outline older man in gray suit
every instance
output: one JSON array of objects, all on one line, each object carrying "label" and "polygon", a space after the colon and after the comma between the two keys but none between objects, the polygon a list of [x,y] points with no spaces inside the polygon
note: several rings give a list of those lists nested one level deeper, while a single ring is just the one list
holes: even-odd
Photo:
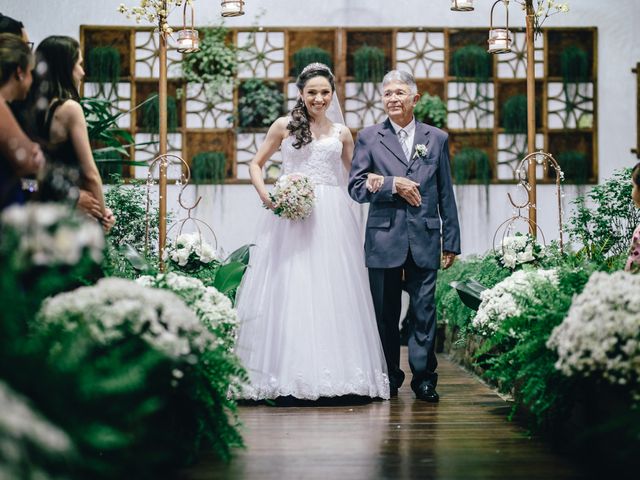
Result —
[{"label": "older man in gray suit", "polygon": [[405,376],[399,365],[400,355],[399,323],[403,274],[410,297],[415,320],[409,327],[409,362],[413,376],[411,387],[419,400],[438,402],[435,346],[436,316],[434,297],[437,269],[450,267],[460,252],[460,236],[457,209],[451,181],[447,133],[415,120],[413,110],[419,98],[415,81],[409,73],[393,70],[383,78],[383,105],[388,117],[384,123],[362,129],[357,138],[349,181],[349,193],[359,203],[370,203],[365,240],[365,253],[377,321],[389,372],[392,396],[396,394]]}]

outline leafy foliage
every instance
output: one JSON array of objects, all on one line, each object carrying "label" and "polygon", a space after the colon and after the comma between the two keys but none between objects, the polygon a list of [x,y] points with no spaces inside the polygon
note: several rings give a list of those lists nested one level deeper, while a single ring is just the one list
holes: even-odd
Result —
[{"label": "leafy foliage", "polygon": [[414,114],[419,121],[441,128],[445,126],[447,117],[447,106],[439,96],[424,92],[415,107]]},{"label": "leafy foliage", "polygon": [[120,76],[121,66],[121,57],[119,51],[114,46],[97,46],[90,49],[87,55],[86,64],[86,73],[88,81],[96,81],[100,83],[104,83],[109,82],[113,84],[117,82]]},{"label": "leafy foliage", "polygon": [[223,87],[232,84],[238,68],[237,49],[228,39],[229,30],[222,26],[200,30],[203,37],[200,43],[200,50],[184,56],[182,63],[183,75],[188,82],[199,83],[205,85],[205,94],[210,102],[215,100]]},{"label": "leafy foliage", "polygon": [[484,82],[490,77],[492,66],[492,56],[484,48],[477,45],[466,45],[453,52],[452,59],[452,74],[459,79],[472,79],[479,82]]},{"label": "leafy foliage", "polygon": [[[156,134],[159,133],[160,122],[159,117],[160,112],[159,101],[159,97],[157,93],[150,93],[142,107],[142,126],[145,131]],[[178,114],[176,98],[169,95],[167,98],[167,127],[169,132],[175,131],[178,126]]]},{"label": "leafy foliage", "polygon": [[561,269],[558,273],[559,281],[556,287],[540,284],[533,287],[532,298],[545,299],[542,301],[523,303],[521,315],[506,319],[499,327],[496,333],[486,340],[477,359],[481,365],[487,367],[486,376],[498,384],[501,390],[515,395],[514,412],[524,407],[531,414],[532,426],[537,428],[550,426],[566,417],[574,401],[573,392],[574,382],[564,376],[554,367],[558,355],[546,347],[546,342],[554,327],[561,323],[569,309],[574,295],[582,290],[588,279],[592,269],[577,268],[579,269]]},{"label": "leafy foliage", "polygon": [[158,207],[153,201],[149,206],[149,250],[146,249],[145,242],[147,224],[146,201],[146,187],[142,181],[132,180],[128,185],[118,176],[113,176],[114,184],[105,193],[105,203],[113,212],[118,220],[107,237],[107,248],[102,266],[104,273],[108,276],[117,276],[127,278],[134,278],[143,273],[150,273],[154,270],[155,260],[154,255],[158,244],[159,228],[159,220]]},{"label": "leafy foliage", "polygon": [[491,179],[491,168],[488,154],[483,150],[476,148],[467,147],[462,149],[456,153],[453,159],[453,175],[454,179],[457,184],[467,184],[474,180],[481,184],[488,185]]},{"label": "leafy foliage", "polygon": [[191,177],[194,184],[218,184],[223,183],[226,177],[226,156],[224,152],[214,151],[208,152],[201,152],[195,155],[191,161]]},{"label": "leafy foliage", "polygon": [[330,68],[332,68],[332,58],[330,52],[316,46],[308,46],[300,49],[293,54],[293,75],[299,75],[304,67],[314,62],[318,62],[326,65]]},{"label": "leafy foliage", "polygon": [[592,261],[608,261],[612,264],[620,260],[616,257],[623,255],[627,252],[633,231],[640,222],[640,211],[632,204],[631,195],[630,169],[623,169],[615,172],[612,177],[601,184],[593,187],[586,195],[578,197],[574,202],[575,208],[575,213],[570,219],[566,229],[572,240],[582,247],[580,253]]},{"label": "leafy foliage", "polygon": [[523,133],[527,133],[527,99],[525,95],[514,95],[507,99],[502,107],[503,111],[503,127],[507,133],[512,134]]},{"label": "leafy foliage", "polygon": [[258,79],[250,79],[241,83],[240,92],[240,98],[238,104],[238,109],[239,123],[241,127],[268,127],[283,113],[284,105],[284,96],[277,85],[273,82],[265,81]]},{"label": "leafy foliage", "polygon": [[385,74],[386,68],[386,61],[384,52],[381,48],[367,45],[363,45],[356,50],[353,55],[355,81],[360,83],[369,82],[380,82]]}]

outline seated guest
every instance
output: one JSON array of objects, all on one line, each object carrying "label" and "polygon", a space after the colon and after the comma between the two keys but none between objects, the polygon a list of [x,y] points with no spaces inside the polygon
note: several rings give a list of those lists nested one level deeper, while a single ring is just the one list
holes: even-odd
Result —
[{"label": "seated guest", "polygon": [[37,174],[44,163],[44,158],[39,145],[31,141],[20,127],[8,106],[7,102],[25,99],[32,82],[32,71],[34,64],[33,56],[30,49],[21,38],[13,34],[0,34],[0,210],[14,203],[21,203],[24,199],[20,185],[20,175]]}]

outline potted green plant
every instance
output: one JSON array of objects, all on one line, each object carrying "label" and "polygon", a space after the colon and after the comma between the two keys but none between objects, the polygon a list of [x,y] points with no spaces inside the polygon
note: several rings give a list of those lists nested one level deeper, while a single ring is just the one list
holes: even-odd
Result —
[{"label": "potted green plant", "polygon": [[[145,131],[156,134],[159,133],[159,99],[158,94],[154,92],[148,95],[148,96],[142,107],[142,115],[141,124]],[[178,125],[177,104],[176,97],[169,95],[167,98],[167,125],[168,131],[176,131]]]},{"label": "potted green plant", "polygon": [[87,52],[86,65],[86,80],[90,82],[96,82],[101,84],[110,83],[117,83],[121,72],[121,56],[119,51],[113,46],[97,46],[92,48]]},{"label": "potted green plant", "polygon": [[502,107],[503,116],[502,119],[502,127],[505,129],[506,133],[512,134],[527,133],[527,99],[525,95],[513,95],[505,101]]},{"label": "potted green plant", "polygon": [[330,52],[316,46],[308,46],[300,49],[293,54],[293,75],[297,75],[301,72],[303,68],[311,63],[316,62],[322,63],[332,68],[332,60]]},{"label": "potted green plant", "polygon": [[385,74],[385,56],[384,52],[381,48],[373,46],[363,45],[354,52],[354,75],[356,82],[362,83],[369,82],[380,82]]},{"label": "potted green plant", "polygon": [[200,43],[200,50],[184,56],[182,63],[183,75],[188,82],[204,84],[205,94],[208,100],[215,100],[224,86],[232,84],[236,75],[238,67],[237,48],[227,40],[229,30],[220,25],[219,27],[209,28],[201,30],[203,37]]},{"label": "potted green plant", "polygon": [[476,181],[487,186],[491,179],[491,168],[488,154],[482,149],[468,147],[460,150],[453,158],[453,175],[454,179],[457,184],[467,184]]},{"label": "potted green plant", "polygon": [[209,151],[196,154],[191,161],[191,177],[194,184],[219,184],[224,182],[226,175],[226,157],[225,153],[217,151]]},{"label": "potted green plant", "polygon": [[483,48],[477,45],[467,45],[457,49],[452,56],[452,62],[451,66],[453,75],[460,80],[469,79],[480,82],[487,81],[491,75],[492,65],[492,56]]},{"label": "potted green plant", "polygon": [[239,126],[247,128],[264,128],[269,126],[283,113],[284,107],[284,96],[278,85],[273,82],[266,81],[259,79],[251,79],[242,83],[240,87],[240,97],[238,103],[238,112]]},{"label": "potted green plant", "polygon": [[564,174],[566,181],[580,185],[586,183],[589,178],[590,168],[587,155],[583,152],[572,150],[568,150],[559,153],[556,157],[558,163]]},{"label": "potted green plant", "polygon": [[441,128],[445,126],[447,118],[447,106],[439,96],[430,94],[426,92],[422,94],[420,99],[416,105],[414,110],[414,114],[417,120]]},{"label": "potted green plant", "polygon": [[575,45],[569,45],[560,53],[561,72],[564,83],[577,83],[589,81],[589,60],[587,51]]}]

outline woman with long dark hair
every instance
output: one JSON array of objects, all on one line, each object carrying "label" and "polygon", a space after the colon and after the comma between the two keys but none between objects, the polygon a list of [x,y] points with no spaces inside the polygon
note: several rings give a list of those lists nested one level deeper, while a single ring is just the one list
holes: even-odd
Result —
[{"label": "woman with long dark hair", "polygon": [[[65,36],[49,36],[40,43],[36,51],[36,74],[30,98],[30,116],[34,133],[42,140],[53,163],[67,167],[68,171],[76,171],[78,175],[76,186],[89,191],[98,203],[92,213],[108,231],[115,222],[112,212],[105,206],[101,178],[93,157],[88,135],[86,121],[80,102],[78,88],[84,76],[82,53],[79,44],[75,39]],[[54,187],[57,181],[54,177],[51,181]]]},{"label": "woman with long dark hair", "polygon": [[24,41],[16,35],[3,32],[0,36],[0,210],[14,203],[19,203],[23,201],[20,179],[20,175],[36,174],[44,163],[44,159],[40,147],[29,139],[20,127],[8,106],[9,102],[25,99],[32,83],[32,70],[34,66],[34,60],[30,49]]},{"label": "woman with long dark hair", "polygon": [[238,313],[241,322],[236,352],[249,373],[250,383],[240,395],[246,399],[257,400],[287,397],[309,400],[350,395],[389,398],[389,387],[384,356],[378,333],[363,255],[360,229],[345,185],[354,145],[350,130],[328,113],[337,106],[333,73],[325,64],[311,64],[304,68],[297,81],[300,96],[290,114],[275,121],[250,164],[251,179],[263,204],[270,209],[275,208],[263,180],[263,168],[267,160],[279,149],[282,155],[283,174],[299,178],[307,177],[314,189],[315,199],[310,216],[301,220],[279,218],[271,212],[265,212],[248,269],[239,292]]}]

